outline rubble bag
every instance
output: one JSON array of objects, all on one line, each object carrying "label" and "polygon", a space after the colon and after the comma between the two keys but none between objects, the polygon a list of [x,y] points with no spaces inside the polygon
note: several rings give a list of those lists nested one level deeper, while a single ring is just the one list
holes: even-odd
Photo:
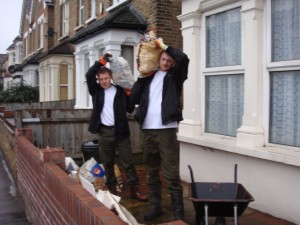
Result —
[{"label": "rubble bag", "polygon": [[114,83],[120,86],[125,89],[127,88],[131,88],[132,87],[134,82],[134,78],[130,67],[128,62],[122,57],[114,57],[110,59],[110,68],[112,72],[112,78]]},{"label": "rubble bag", "polygon": [[150,41],[139,43],[137,50],[137,60],[138,70],[139,72],[142,76],[146,77],[150,75],[158,69],[159,65],[159,60],[162,49],[156,47],[154,40],[150,40]]}]

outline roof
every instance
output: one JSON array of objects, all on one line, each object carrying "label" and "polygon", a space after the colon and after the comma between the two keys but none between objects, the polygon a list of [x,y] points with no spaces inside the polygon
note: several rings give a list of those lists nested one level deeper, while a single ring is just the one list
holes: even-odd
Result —
[{"label": "roof", "polygon": [[50,55],[71,55],[73,56],[74,51],[74,47],[71,43],[65,42],[48,50],[48,51],[43,52],[41,51],[37,52],[25,60],[20,64],[15,66],[12,70],[12,73],[19,71],[22,71],[24,66],[31,64],[35,64],[35,65],[39,64],[40,61]]},{"label": "roof", "polygon": [[61,44],[52,48],[45,52],[44,52],[40,55],[39,56],[39,61],[50,55],[72,55],[73,57],[74,50],[75,52],[74,48],[73,44],[72,44],[68,42],[65,42]]},{"label": "roof", "polygon": [[107,29],[112,28],[138,30],[142,32],[146,31],[147,25],[146,20],[132,7],[130,3],[129,3],[122,6],[111,12],[106,16],[92,23],[88,26],[77,32],[69,41],[73,43],[78,43],[86,39],[96,35],[102,32]]}]

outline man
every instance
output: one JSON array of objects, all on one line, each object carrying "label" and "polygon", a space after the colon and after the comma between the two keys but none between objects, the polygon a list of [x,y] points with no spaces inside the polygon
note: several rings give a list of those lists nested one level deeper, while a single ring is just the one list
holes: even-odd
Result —
[{"label": "man", "polygon": [[141,128],[141,147],[144,153],[145,164],[148,171],[148,183],[150,195],[150,209],[145,213],[144,218],[145,221],[153,220],[163,214],[161,207],[161,182],[159,174],[160,167],[164,178],[168,183],[168,189],[171,196],[174,214],[175,219],[184,219],[183,191],[179,174],[179,148],[177,140],[177,132],[178,122],[182,120],[182,109],[180,99],[184,82],[187,78],[189,60],[186,54],[181,51],[170,46],[166,46],[161,40],[155,40],[157,47],[162,48],[163,51],[160,57],[159,65],[160,69],[152,75],[144,78],[140,77],[135,83],[131,91],[130,100],[131,105],[139,104],[135,116]]},{"label": "man", "polygon": [[127,111],[132,112],[133,108],[129,109],[127,102],[127,96],[124,90],[120,87],[112,84],[112,73],[110,69],[104,66],[109,60],[110,54],[107,53],[98,60],[100,61],[96,61],[86,74],[86,78],[89,92],[92,97],[93,107],[89,125],[89,131],[92,133],[99,133],[100,139],[100,154],[105,170],[107,180],[106,184],[108,188],[112,193],[116,194],[116,190],[117,180],[114,171],[114,167],[116,156],[116,152],[118,152],[119,160],[126,173],[128,183],[131,188],[131,197],[139,201],[145,201],[147,200],[146,196],[141,193],[139,189],[139,183],[135,167],[133,163],[133,158],[130,137],[130,132],[127,117]]}]

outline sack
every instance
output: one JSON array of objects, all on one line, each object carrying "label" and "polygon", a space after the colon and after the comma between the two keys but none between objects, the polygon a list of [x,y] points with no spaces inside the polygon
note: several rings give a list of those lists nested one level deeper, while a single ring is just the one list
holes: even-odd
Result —
[{"label": "sack", "polygon": [[120,86],[125,89],[127,88],[131,88],[132,87],[134,82],[134,78],[128,62],[122,57],[112,57],[114,58],[110,58],[110,68],[112,72],[112,78],[115,84],[119,85]]},{"label": "sack", "polygon": [[148,32],[150,33],[145,34],[138,45],[137,50],[137,60],[138,70],[140,74],[141,75],[145,77],[149,76],[159,68],[159,63],[160,55],[162,51],[162,49],[158,48],[155,43],[154,41],[157,39],[154,33],[152,32]]}]

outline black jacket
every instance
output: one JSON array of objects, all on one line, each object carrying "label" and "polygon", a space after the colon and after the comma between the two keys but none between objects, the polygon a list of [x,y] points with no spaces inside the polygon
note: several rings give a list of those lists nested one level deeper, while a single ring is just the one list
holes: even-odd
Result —
[{"label": "black jacket", "polygon": [[[162,122],[164,126],[170,123],[175,121],[179,122],[179,121],[183,120],[182,113],[182,109],[181,105],[180,98],[182,91],[184,81],[187,79],[189,60],[186,54],[185,54],[180,50],[169,46],[166,51],[176,62],[175,66],[169,70],[164,78],[163,84],[162,109]],[[130,105],[133,106],[136,104],[139,105],[135,113],[135,117],[140,125],[141,128],[147,114],[149,99],[150,84],[155,74],[145,78],[139,78],[135,83],[132,88],[130,98]]]},{"label": "black jacket", "polygon": [[[89,92],[92,97],[93,107],[88,129],[92,134],[98,133],[101,125],[101,119],[100,115],[102,111],[104,103],[104,89],[100,85],[100,84],[96,82],[96,76],[98,71],[102,65],[99,61],[96,61],[92,67],[88,71],[86,74],[86,78]],[[113,106],[115,121],[115,134],[117,140],[122,140],[130,136],[130,132],[127,117],[127,112],[133,112],[133,107],[129,108],[128,105],[127,96],[123,89],[119,86],[115,86],[117,90],[114,100]]]}]

